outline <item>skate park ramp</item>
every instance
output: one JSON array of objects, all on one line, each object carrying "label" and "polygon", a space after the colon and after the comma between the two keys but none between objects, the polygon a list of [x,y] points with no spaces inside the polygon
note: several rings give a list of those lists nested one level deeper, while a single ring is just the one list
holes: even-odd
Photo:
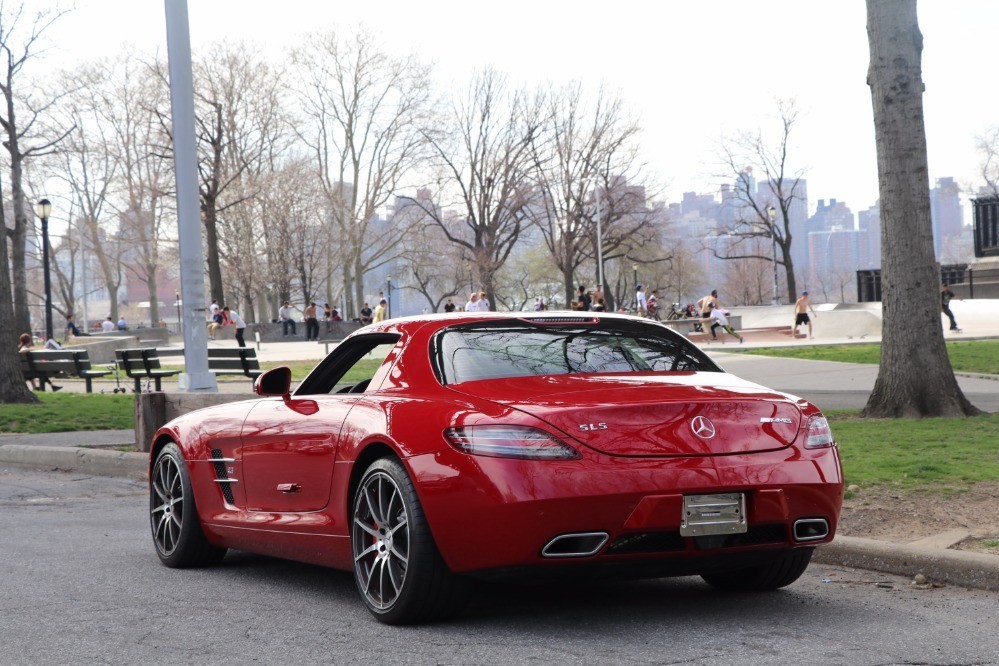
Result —
[{"label": "skate park ramp", "polygon": [[[880,338],[882,330],[881,303],[858,303],[838,304],[812,304],[817,316],[812,318],[814,338],[859,339]],[[742,315],[742,329],[783,329],[789,332],[794,320],[794,305],[776,306],[743,307],[731,308],[732,314]],[[799,333],[807,334],[807,326],[799,327]]]}]

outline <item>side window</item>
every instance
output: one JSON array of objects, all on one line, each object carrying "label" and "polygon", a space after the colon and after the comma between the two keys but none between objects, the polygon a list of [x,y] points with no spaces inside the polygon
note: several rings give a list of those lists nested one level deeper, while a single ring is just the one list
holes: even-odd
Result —
[{"label": "side window", "polygon": [[377,334],[353,339],[338,347],[312,371],[295,393],[296,396],[341,393],[362,393],[367,389],[370,382],[398,342],[398,335]]}]

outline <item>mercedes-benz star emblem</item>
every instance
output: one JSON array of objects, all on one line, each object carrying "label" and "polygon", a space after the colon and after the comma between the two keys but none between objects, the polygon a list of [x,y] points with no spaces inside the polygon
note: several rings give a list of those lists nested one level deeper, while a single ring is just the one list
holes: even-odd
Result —
[{"label": "mercedes-benz star emblem", "polygon": [[710,420],[703,416],[696,416],[691,420],[690,425],[692,432],[698,437],[705,440],[714,437],[716,433],[715,427]]}]

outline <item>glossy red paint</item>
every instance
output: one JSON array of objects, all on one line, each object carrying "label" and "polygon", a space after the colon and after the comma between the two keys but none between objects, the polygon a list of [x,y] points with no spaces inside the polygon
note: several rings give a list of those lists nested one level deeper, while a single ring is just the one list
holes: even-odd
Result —
[{"label": "glossy red paint", "polygon": [[[348,569],[354,566],[350,548],[351,500],[360,476],[373,459],[386,454],[399,458],[413,482],[438,549],[452,572],[465,573],[574,564],[580,560],[544,558],[540,552],[556,535],[579,532],[605,532],[608,544],[586,562],[678,562],[686,572],[699,560],[723,551],[734,555],[808,547],[833,539],[844,486],[837,448],[804,449],[803,439],[809,416],[820,413],[814,405],[720,372],[659,372],[550,375],[466,382],[442,386],[431,360],[434,336],[445,327],[481,321],[533,320],[530,314],[485,313],[406,318],[369,326],[349,337],[324,363],[328,364],[374,335],[390,334],[399,340],[361,393],[293,394],[213,407],[178,417],[155,435],[152,459],[168,440],[178,443],[191,478],[202,528],[212,544]],[[686,537],[681,548],[665,552],[611,552],[629,536],[677,531],[685,494],[745,493],[748,524],[770,529],[768,540],[707,548]],[[491,424],[537,427],[567,443],[581,454],[578,460],[521,460],[470,455],[454,450],[442,435],[447,428]],[[829,521],[829,537],[805,544],[794,542],[791,527],[795,519],[819,517]],[[713,437],[700,437],[691,422],[705,416],[713,428]],[[600,315],[594,322],[629,321],[627,317]],[[302,386],[323,378],[322,363]]]}]

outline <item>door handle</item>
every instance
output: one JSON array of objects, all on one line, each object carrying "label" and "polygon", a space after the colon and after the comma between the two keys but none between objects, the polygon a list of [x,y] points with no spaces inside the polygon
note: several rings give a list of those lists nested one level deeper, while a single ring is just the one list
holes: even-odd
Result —
[{"label": "door handle", "polygon": [[300,493],[302,488],[299,484],[291,483],[282,483],[277,485],[277,490],[283,493]]}]

